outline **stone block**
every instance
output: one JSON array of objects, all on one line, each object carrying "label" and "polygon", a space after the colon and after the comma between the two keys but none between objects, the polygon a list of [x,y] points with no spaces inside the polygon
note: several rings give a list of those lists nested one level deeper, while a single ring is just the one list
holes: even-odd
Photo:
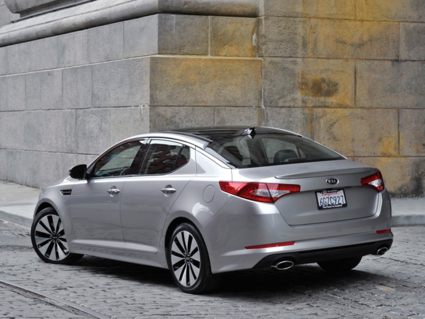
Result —
[{"label": "stone block", "polygon": [[189,58],[167,57],[152,57],[151,62],[150,105],[165,106],[260,106],[261,92],[261,59],[234,59],[212,58]]},{"label": "stone block", "polygon": [[364,158],[354,158],[357,160],[367,165],[380,169],[383,175],[385,184],[387,189],[398,196],[425,196],[425,157],[366,157]]},{"label": "stone block", "polygon": [[401,31],[400,56],[401,60],[425,60],[425,25],[417,23],[401,23]]},{"label": "stone block", "polygon": [[161,14],[158,18],[158,53],[163,54],[200,55],[208,55],[208,45],[209,37],[208,33],[209,29],[209,22],[207,16],[181,15]]},{"label": "stone block", "polygon": [[46,71],[26,74],[26,79],[25,83],[26,89],[26,105],[28,109],[55,109],[62,108],[62,70],[56,70],[54,71]]},{"label": "stone block", "polygon": [[2,180],[4,181],[8,180],[7,160],[7,150],[1,149],[0,149],[0,180]]},{"label": "stone block", "polygon": [[62,103],[64,108],[88,108],[92,106],[92,68],[89,66],[82,67],[63,69],[63,101]]},{"label": "stone block", "polygon": [[210,17],[211,21],[210,40],[210,55],[217,56],[256,57],[257,27],[257,19],[251,18],[223,17]]},{"label": "stone block", "polygon": [[259,5],[260,7],[260,15],[263,16],[310,17],[330,18],[353,19],[355,18],[355,0],[261,0]]},{"label": "stone block", "polygon": [[88,47],[89,59],[91,63],[121,59],[123,56],[124,39],[123,22],[117,22],[119,23],[110,24],[97,27],[88,30]]},{"label": "stone block", "polygon": [[[111,114],[110,109],[106,108],[102,109],[88,109],[76,110],[76,152],[83,154],[95,154],[103,152],[111,143]],[[92,143],[95,139],[96,143]]]},{"label": "stone block", "polygon": [[370,109],[365,110],[361,109],[314,109],[313,128],[313,135],[315,139],[347,156],[394,156],[398,154],[398,114],[397,110]]},{"label": "stone block", "polygon": [[[9,150],[7,156],[7,161],[9,177],[9,180],[22,184],[30,186],[45,187],[67,176],[70,167],[76,161],[72,159],[76,156],[72,154],[32,151],[22,150]],[[16,167],[26,167],[26,174],[22,174]]]},{"label": "stone block", "polygon": [[266,126],[279,128],[292,131],[296,133],[311,137],[312,135],[312,124],[313,114],[312,109],[308,108],[295,108],[267,107],[264,111],[264,115],[262,120],[261,125]]},{"label": "stone block", "polygon": [[[147,104],[149,100],[149,58],[143,58],[141,59],[135,59],[98,64],[93,66],[93,105],[101,107],[114,106],[130,106]],[[165,82],[165,77],[160,79]]]},{"label": "stone block", "polygon": [[400,39],[400,27],[398,23],[382,22],[373,22],[340,20],[315,19],[311,19],[307,21],[309,26],[307,32],[308,38],[307,47],[307,55],[314,57],[337,58],[382,59],[398,59],[399,55]]},{"label": "stone block", "polygon": [[0,77],[0,112],[8,109],[7,98],[8,91],[7,90],[7,77]]},{"label": "stone block", "polygon": [[261,112],[261,109],[256,107],[215,107],[214,121],[214,125],[217,126],[243,125],[246,126],[257,126],[258,124],[259,113]]},{"label": "stone block", "polygon": [[399,59],[400,28],[398,23],[382,22],[373,22],[342,20],[295,18],[280,17],[262,17],[260,21],[260,55],[274,57],[310,57],[335,58]]},{"label": "stone block", "polygon": [[123,27],[124,33],[124,51],[123,53],[124,57],[133,57],[144,56],[158,53],[158,15],[153,15],[142,18],[124,21]]},{"label": "stone block", "polygon": [[264,61],[263,81],[264,93],[264,103],[266,107],[273,106],[320,106],[341,107],[352,106],[354,98],[354,66],[353,62],[337,60],[299,59],[287,59],[269,58]]},{"label": "stone block", "polygon": [[22,73],[30,71],[31,62],[30,57],[30,43],[26,42],[27,43],[22,43],[14,45],[8,46],[6,47],[7,51],[7,66],[8,74]]},{"label": "stone block", "polygon": [[423,0],[357,0],[356,9],[357,18],[364,20],[379,20],[402,21],[408,21],[425,22],[425,8]]},{"label": "stone block", "polygon": [[4,97],[4,99],[7,104],[7,110],[24,110],[26,107],[26,83],[25,85],[26,80],[24,75],[18,75],[16,76],[9,76],[4,78],[6,85],[6,91]]},{"label": "stone block", "polygon": [[0,75],[3,75],[8,73],[7,53],[7,48],[5,47],[0,47]]},{"label": "stone block", "polygon": [[12,111],[10,112],[4,111],[0,113],[0,137],[1,135],[0,144],[0,149],[9,149],[24,148],[24,138],[22,132],[22,125],[24,118],[23,112],[16,112]]},{"label": "stone block", "polygon": [[147,112],[147,107],[143,106],[135,106],[137,107],[114,108],[110,109],[111,123],[111,143],[115,143],[123,139],[131,136],[140,134],[145,133],[149,131],[149,112]]},{"label": "stone block", "polygon": [[211,126],[214,121],[214,109],[209,107],[206,108],[202,107],[150,107],[150,131],[166,130],[178,128],[196,127],[203,126]]},{"label": "stone block", "polygon": [[76,144],[75,137],[76,116],[74,110],[42,110],[40,111],[23,112],[23,121],[21,130],[24,138],[23,149],[30,150],[57,152],[73,152]]},{"label": "stone block", "polygon": [[400,151],[401,155],[406,156],[425,156],[425,109],[404,109],[400,110],[400,122],[399,126],[400,134]]},{"label": "stone block", "polygon": [[425,65],[421,62],[400,62],[378,61],[359,61],[357,64],[357,86],[356,105],[361,106],[368,107],[372,106],[377,107],[425,107],[424,95],[425,79]]},{"label": "stone block", "polygon": [[307,37],[308,24],[305,19],[282,17],[263,17],[258,19],[259,27],[259,55],[266,57],[298,57],[306,55],[308,38]]},{"label": "stone block", "polygon": [[28,43],[30,47],[29,51],[30,53],[30,67],[31,71],[34,71],[48,69],[53,69],[58,67],[59,56],[58,45],[58,37],[49,37],[42,39],[36,40]]},{"label": "stone block", "polygon": [[57,37],[58,44],[59,60],[59,66],[65,67],[70,66],[76,66],[90,63],[89,62],[88,47],[88,30],[83,30],[79,31],[61,35]]}]

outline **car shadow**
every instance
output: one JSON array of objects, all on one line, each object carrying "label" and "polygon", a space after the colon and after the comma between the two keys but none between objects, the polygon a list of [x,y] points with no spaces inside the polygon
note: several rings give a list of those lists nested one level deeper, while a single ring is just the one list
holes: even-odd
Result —
[{"label": "car shadow", "polygon": [[[278,294],[280,296],[286,295],[291,296],[302,293],[303,295],[307,292],[312,294],[334,289],[348,290],[352,287],[379,281],[385,282],[387,278],[381,275],[359,270],[354,270],[345,274],[334,274],[325,272],[319,267],[314,264],[308,265],[299,265],[288,271],[258,270],[243,271],[226,273],[216,276],[217,280],[217,287],[208,296],[213,296],[229,298],[241,297],[256,299],[261,292],[261,299]],[[85,257],[75,266],[83,268],[86,271],[98,274],[103,274],[121,279],[134,281],[143,284],[153,284],[166,287],[175,287],[172,277],[168,270],[152,267],[94,257]]]}]

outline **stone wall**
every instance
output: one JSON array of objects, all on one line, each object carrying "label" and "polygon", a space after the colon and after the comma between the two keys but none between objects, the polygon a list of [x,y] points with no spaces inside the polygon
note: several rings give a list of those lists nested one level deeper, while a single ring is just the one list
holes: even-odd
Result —
[{"label": "stone wall", "polygon": [[0,47],[0,178],[35,186],[45,185],[66,174],[68,168],[76,163],[88,161],[112,143],[132,134],[176,127],[242,124],[277,126],[305,134],[336,149],[348,156],[378,167],[383,171],[389,189],[398,195],[425,193],[425,85],[425,31],[425,9],[420,0],[263,0],[258,2],[258,18],[237,10],[226,16],[196,7],[196,14],[162,12],[116,22],[30,41]]},{"label": "stone wall", "polygon": [[[306,133],[315,139],[336,149],[346,155],[368,164],[377,166],[383,171],[389,190],[401,195],[423,195],[425,190],[425,6],[422,0],[263,0],[260,7],[260,42],[259,55],[264,60],[263,77],[264,94],[263,99],[266,112],[274,118],[273,114],[284,111],[287,116],[299,119],[293,129]],[[278,126],[284,126],[276,120],[272,124]]]}]

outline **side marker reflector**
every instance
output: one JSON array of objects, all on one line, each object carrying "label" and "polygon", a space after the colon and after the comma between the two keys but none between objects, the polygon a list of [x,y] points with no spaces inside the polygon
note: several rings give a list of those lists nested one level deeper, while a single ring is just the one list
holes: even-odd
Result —
[{"label": "side marker reflector", "polygon": [[295,244],[295,241],[290,241],[288,242],[282,242],[278,243],[264,244],[260,245],[246,246],[245,249],[257,249],[272,248],[277,247],[290,246]]}]

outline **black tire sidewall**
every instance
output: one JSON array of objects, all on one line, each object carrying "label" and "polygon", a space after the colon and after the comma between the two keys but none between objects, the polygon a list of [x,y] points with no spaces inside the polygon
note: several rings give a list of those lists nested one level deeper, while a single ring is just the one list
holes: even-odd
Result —
[{"label": "black tire sidewall", "polygon": [[[183,291],[187,293],[198,294],[206,293],[210,290],[212,281],[212,277],[209,258],[206,246],[198,230],[192,225],[188,223],[182,223],[175,228],[171,236],[167,246],[166,253],[168,267],[177,286]],[[190,233],[194,238],[198,245],[200,254],[201,266],[199,276],[195,284],[190,287],[186,287],[180,284],[180,283],[174,274],[171,263],[171,249],[173,241],[176,235],[182,231],[186,231]]]}]

